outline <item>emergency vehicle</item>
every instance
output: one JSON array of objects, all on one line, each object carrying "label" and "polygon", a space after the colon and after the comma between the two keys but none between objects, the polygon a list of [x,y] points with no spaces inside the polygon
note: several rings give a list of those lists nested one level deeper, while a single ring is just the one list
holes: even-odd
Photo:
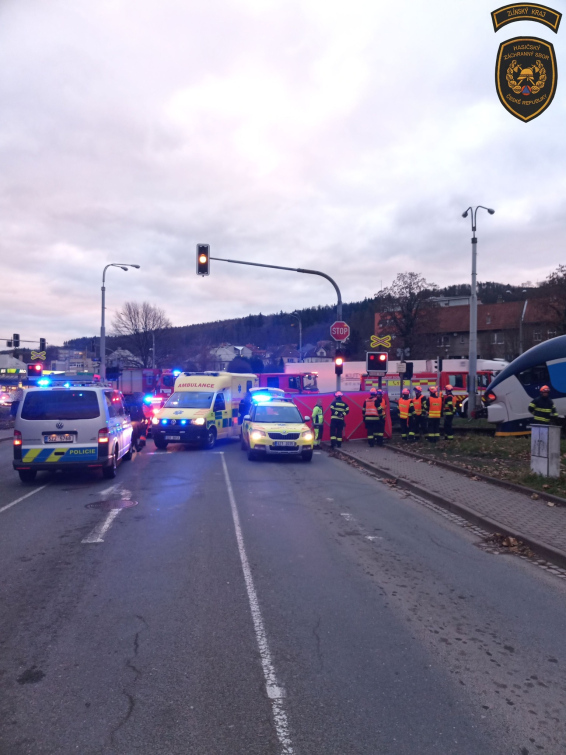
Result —
[{"label": "emergency vehicle", "polygon": [[259,386],[269,388],[279,388],[289,394],[315,393],[319,393],[318,382],[318,375],[316,372],[294,373],[285,372],[287,373],[263,373],[259,374]]},{"label": "emergency vehicle", "polygon": [[292,399],[274,395],[276,389],[268,389],[264,391],[254,391],[249,415],[244,418],[242,429],[241,448],[247,452],[249,461],[273,455],[293,455],[307,462],[312,461],[314,438],[314,431],[305,423],[312,419],[308,415],[303,417]]},{"label": "emergency vehicle", "polygon": [[155,413],[152,420],[152,436],[157,449],[165,449],[169,443],[198,444],[203,448],[213,448],[217,439],[240,438],[239,415],[239,405],[248,390],[258,385],[258,377],[254,374],[240,374],[224,372],[186,372],[180,374],[175,381],[174,392],[167,400],[164,406]]}]

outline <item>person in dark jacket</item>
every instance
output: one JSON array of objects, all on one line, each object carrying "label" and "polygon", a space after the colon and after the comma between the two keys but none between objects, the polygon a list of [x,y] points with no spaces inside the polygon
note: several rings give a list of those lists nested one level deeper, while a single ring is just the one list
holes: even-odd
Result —
[{"label": "person in dark jacket", "polygon": [[533,423],[540,424],[550,425],[558,419],[558,415],[554,403],[550,397],[550,387],[544,384],[540,389],[540,396],[534,399],[530,404],[528,408],[529,412],[533,415]]},{"label": "person in dark jacket", "polygon": [[241,400],[239,406],[239,424],[242,425],[244,417],[249,414],[251,406],[252,400],[252,396],[249,387]]},{"label": "person in dark jacket", "polygon": [[381,399],[381,391],[379,397],[376,387],[370,388],[370,396],[364,400],[362,408],[362,413],[367,434],[368,443],[372,448],[377,441],[378,446],[383,444],[383,429],[380,425],[384,424],[385,416],[385,411]]},{"label": "person in dark jacket", "polygon": [[349,413],[349,406],[343,399],[343,395],[341,391],[335,392],[335,398],[330,405],[331,419],[330,425],[331,445],[332,448],[341,447],[346,415]]},{"label": "person in dark jacket", "polygon": [[451,441],[454,437],[453,432],[453,427],[452,427],[454,415],[456,411],[453,394],[452,395],[453,388],[451,384],[446,384],[444,393],[443,402],[444,428],[444,438]]}]

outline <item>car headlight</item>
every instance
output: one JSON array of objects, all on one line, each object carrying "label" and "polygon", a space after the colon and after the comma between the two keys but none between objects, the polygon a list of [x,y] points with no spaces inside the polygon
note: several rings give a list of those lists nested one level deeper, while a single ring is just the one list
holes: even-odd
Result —
[{"label": "car headlight", "polygon": [[305,440],[310,441],[314,439],[314,435],[313,435],[312,431],[308,430],[301,433],[301,438]]},{"label": "car headlight", "polygon": [[156,425],[159,424],[159,417],[158,419],[155,415],[152,419],[152,424]]},{"label": "car headlight", "polygon": [[191,420],[191,424],[197,425],[201,426],[205,424],[205,418],[201,417],[198,417],[198,418]]},{"label": "car headlight", "polygon": [[252,440],[257,441],[264,437],[266,437],[266,433],[264,431],[260,430],[256,430],[252,431],[251,436]]}]

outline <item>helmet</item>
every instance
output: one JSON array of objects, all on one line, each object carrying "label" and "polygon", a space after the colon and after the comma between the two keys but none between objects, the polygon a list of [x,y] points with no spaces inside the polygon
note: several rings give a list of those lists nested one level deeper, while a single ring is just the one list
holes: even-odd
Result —
[{"label": "helmet", "polygon": [[402,395],[405,396],[409,396],[410,394],[410,392],[408,388],[404,388],[402,391]]},{"label": "helmet", "polygon": [[414,385],[414,391],[417,392],[421,393],[422,391],[422,389],[420,385],[416,385],[415,387]]},{"label": "helmet", "polygon": [[429,393],[432,394],[436,394],[437,392],[437,387],[435,386],[430,386],[429,389]]},{"label": "helmet", "polygon": [[370,395],[376,395],[377,393],[377,389],[374,387],[373,386],[370,390]]},{"label": "helmet", "polygon": [[381,389],[377,389],[376,392],[376,393],[378,396],[382,396],[383,395],[383,391]]},{"label": "helmet", "polygon": [[447,391],[451,391],[453,390],[453,386],[450,384],[446,384],[445,389]]},{"label": "helmet", "polygon": [[540,389],[540,391],[541,393],[546,392],[550,393],[550,390],[549,386],[545,385],[543,385]]},{"label": "helmet", "polygon": [[336,391],[334,395],[336,396],[334,397],[342,397],[343,395],[344,394],[340,391]]}]

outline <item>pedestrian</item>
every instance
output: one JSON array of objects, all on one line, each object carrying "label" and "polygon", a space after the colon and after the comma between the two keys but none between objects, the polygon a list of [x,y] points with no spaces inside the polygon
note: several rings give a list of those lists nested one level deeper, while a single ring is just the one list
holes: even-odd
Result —
[{"label": "pedestrian", "polygon": [[426,433],[426,416],[425,409],[426,401],[422,394],[422,389],[420,385],[416,385],[414,388],[414,396],[413,400],[414,412],[413,420],[415,440],[420,440]]},{"label": "pedestrian", "polygon": [[375,427],[374,435],[376,446],[384,446],[384,435],[386,419],[386,406],[382,389],[377,389],[377,396],[376,400],[378,411],[378,418]]},{"label": "pedestrian", "polygon": [[343,399],[343,395],[341,391],[336,391],[334,399],[330,406],[331,414],[330,430],[331,438],[331,448],[341,448],[346,415],[349,413],[349,406]]},{"label": "pedestrian", "polygon": [[446,440],[453,440],[454,436],[452,426],[454,415],[456,411],[454,402],[454,398],[452,392],[454,387],[450,384],[446,384],[444,393],[443,402],[444,426],[444,436]]},{"label": "pedestrian", "polygon": [[442,415],[442,398],[438,396],[438,390],[436,386],[429,386],[429,395],[427,399],[428,440],[433,443],[437,442],[440,436],[440,419]]},{"label": "pedestrian", "polygon": [[[381,415],[385,415],[381,400],[381,396],[378,400],[378,390],[373,386],[370,390],[369,398],[366,398],[362,406],[362,413],[364,422],[366,429],[369,446],[374,447],[377,438],[378,425],[380,421]],[[383,443],[383,431],[380,437]]]},{"label": "pedestrian", "polygon": [[533,416],[533,422],[539,424],[550,425],[559,417],[554,403],[550,397],[550,387],[544,384],[540,389],[540,395],[534,399],[529,405],[528,410]]},{"label": "pedestrian", "polygon": [[242,425],[244,417],[249,414],[251,406],[252,401],[252,397],[249,387],[240,402],[239,407],[239,424]]},{"label": "pedestrian", "polygon": [[399,408],[399,415],[402,439],[405,441],[413,441],[415,436],[413,427],[414,425],[413,419],[415,412],[412,399],[410,397],[410,392],[408,388],[403,388],[398,404]]},{"label": "pedestrian", "polygon": [[312,416],[313,428],[315,437],[315,441],[314,443],[315,447],[319,447],[323,439],[324,420],[322,403],[322,399],[320,397],[313,409]]}]

